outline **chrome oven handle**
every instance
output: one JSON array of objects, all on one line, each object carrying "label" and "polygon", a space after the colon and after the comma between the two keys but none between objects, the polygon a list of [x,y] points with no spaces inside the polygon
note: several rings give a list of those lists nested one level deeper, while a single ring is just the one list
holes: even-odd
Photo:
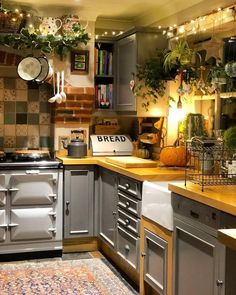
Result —
[{"label": "chrome oven handle", "polygon": [[9,192],[15,192],[19,191],[19,188],[9,188]]}]

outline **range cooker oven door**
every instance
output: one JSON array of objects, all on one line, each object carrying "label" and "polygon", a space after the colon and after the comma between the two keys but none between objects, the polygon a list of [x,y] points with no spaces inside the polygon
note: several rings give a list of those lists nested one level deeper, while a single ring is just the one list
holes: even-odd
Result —
[{"label": "range cooker oven door", "polygon": [[50,205],[57,200],[57,179],[58,173],[42,173],[38,170],[29,170],[22,174],[15,174],[11,175],[9,182],[9,191],[11,200],[11,204],[15,206],[22,205]]},{"label": "range cooker oven door", "polygon": [[12,209],[10,212],[10,221],[9,226],[11,230],[10,237],[11,241],[15,241],[38,240],[47,240],[54,239],[56,234],[55,223],[55,214],[51,208],[28,208],[24,209]]}]

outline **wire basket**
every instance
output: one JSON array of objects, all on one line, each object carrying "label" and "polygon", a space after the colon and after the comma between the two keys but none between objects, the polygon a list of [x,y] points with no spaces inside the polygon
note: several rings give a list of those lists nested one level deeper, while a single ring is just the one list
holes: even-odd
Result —
[{"label": "wire basket", "polygon": [[188,165],[185,170],[185,187],[188,181],[198,184],[202,186],[202,191],[204,190],[204,186],[223,185],[236,185],[236,150],[228,149],[225,146],[223,140],[209,139],[202,140],[196,137],[186,142],[186,146],[188,153],[189,160]]},{"label": "wire basket", "polygon": [[5,13],[2,11],[0,11],[0,33],[18,33],[20,30],[24,21],[24,19],[19,17],[17,14],[13,13]]}]

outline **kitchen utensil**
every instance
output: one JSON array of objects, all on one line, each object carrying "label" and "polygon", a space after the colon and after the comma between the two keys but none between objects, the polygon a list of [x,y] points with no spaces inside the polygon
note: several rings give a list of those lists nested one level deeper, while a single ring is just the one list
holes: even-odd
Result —
[{"label": "kitchen utensil", "polygon": [[51,77],[53,73],[53,70],[51,66],[46,57],[42,56],[40,57],[38,57],[39,62],[40,60],[41,66],[41,72],[37,78],[34,80],[39,83],[43,82]]},{"label": "kitchen utensil", "polygon": [[61,90],[60,94],[62,98],[62,102],[65,102],[66,100],[66,93],[64,91],[64,71],[61,71]]},{"label": "kitchen utensil", "polygon": [[17,68],[17,72],[20,77],[21,78],[26,81],[32,81],[39,77],[39,74],[40,76],[42,70],[42,66],[39,59],[38,59],[34,57],[25,57],[27,58],[23,58],[20,63],[19,63]]},{"label": "kitchen utensil", "polygon": [[153,168],[157,167],[157,162],[150,160],[142,159],[137,157],[129,156],[123,156],[125,157],[120,156],[118,157],[105,157],[106,161],[112,164],[114,164],[121,167],[128,168],[144,168],[144,167],[148,168],[153,167]]},{"label": "kitchen utensil", "polygon": [[52,78],[53,86],[53,95],[48,101],[48,102],[53,103],[56,101],[55,92],[55,81],[54,70],[52,76],[53,80]]},{"label": "kitchen utensil", "polygon": [[76,139],[71,140],[71,142],[67,145],[64,140],[63,142],[62,140],[63,146],[64,148],[68,150],[68,156],[70,157],[81,158],[86,156],[87,154],[87,144],[83,142],[84,141],[78,138]]},{"label": "kitchen utensil", "polygon": [[55,96],[55,100],[59,105],[62,101],[62,96],[60,94],[60,72],[57,72],[57,92]]}]

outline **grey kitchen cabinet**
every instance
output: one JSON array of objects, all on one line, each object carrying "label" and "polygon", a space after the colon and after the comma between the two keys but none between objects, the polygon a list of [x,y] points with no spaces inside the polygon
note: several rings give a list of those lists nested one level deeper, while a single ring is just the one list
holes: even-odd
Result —
[{"label": "grey kitchen cabinet", "polygon": [[168,241],[153,233],[146,229],[144,229],[144,251],[145,255],[144,260],[144,280],[155,290],[161,295],[167,295],[167,270],[168,262],[167,264],[168,254]]},{"label": "grey kitchen cabinet", "polygon": [[127,36],[117,41],[117,81],[116,110],[119,111],[136,111],[136,98],[130,86],[130,81],[135,79],[138,64],[140,65],[144,63],[147,59],[152,57],[156,54],[156,49],[164,50],[167,46],[167,40],[165,36],[160,32],[153,32],[147,31],[142,32],[140,31]]},{"label": "grey kitchen cabinet", "polygon": [[114,248],[116,243],[116,223],[117,205],[116,207],[117,201],[117,175],[113,172],[104,168],[99,168],[99,184],[100,188],[99,209],[99,236],[102,237],[105,242],[109,245]]},{"label": "grey kitchen cabinet", "polygon": [[185,295],[189,294],[194,295],[231,295],[235,294],[236,286],[235,273],[234,269],[236,264],[236,252],[227,248],[217,240],[217,229],[222,228],[234,228],[236,225],[236,217],[216,209],[181,196],[176,194],[172,193],[172,201],[174,212],[174,291],[173,295]]},{"label": "grey kitchen cabinet", "polygon": [[94,170],[93,166],[65,166],[64,175],[64,238],[85,237],[90,237],[94,236]]}]

